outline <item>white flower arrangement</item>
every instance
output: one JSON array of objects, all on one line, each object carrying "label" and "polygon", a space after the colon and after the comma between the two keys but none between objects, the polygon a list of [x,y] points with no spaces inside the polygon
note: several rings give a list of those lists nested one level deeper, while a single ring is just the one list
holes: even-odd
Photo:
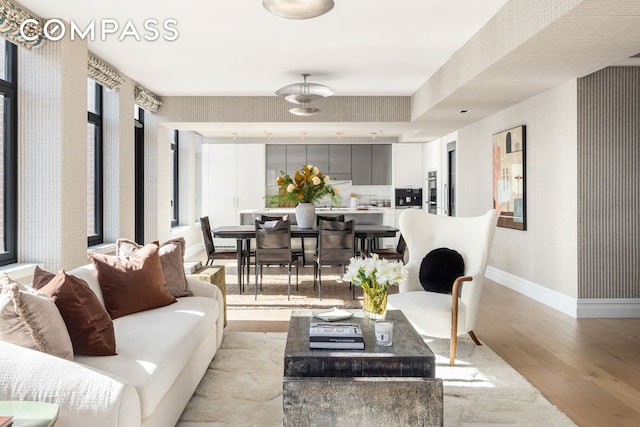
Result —
[{"label": "white flower arrangement", "polygon": [[362,288],[364,292],[374,295],[387,292],[390,286],[397,286],[400,281],[406,280],[407,276],[407,270],[403,263],[399,261],[391,261],[384,259],[380,259],[377,254],[373,254],[366,258],[355,257],[351,258],[350,263],[343,277],[344,280]]}]

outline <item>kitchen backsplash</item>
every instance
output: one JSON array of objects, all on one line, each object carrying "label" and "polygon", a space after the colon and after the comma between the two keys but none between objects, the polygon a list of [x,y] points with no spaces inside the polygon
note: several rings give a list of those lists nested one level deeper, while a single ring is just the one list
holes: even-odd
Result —
[{"label": "kitchen backsplash", "polygon": [[[391,201],[393,194],[393,187],[389,185],[353,185],[349,182],[336,185],[342,198],[341,206],[349,206],[351,193],[356,194],[360,205],[369,205],[374,204],[382,206],[383,202],[381,201]],[[278,190],[278,186],[272,185],[266,187],[266,194],[269,195],[277,194]],[[321,200],[316,204],[319,206],[329,206],[330,202],[327,197],[327,200]]]}]

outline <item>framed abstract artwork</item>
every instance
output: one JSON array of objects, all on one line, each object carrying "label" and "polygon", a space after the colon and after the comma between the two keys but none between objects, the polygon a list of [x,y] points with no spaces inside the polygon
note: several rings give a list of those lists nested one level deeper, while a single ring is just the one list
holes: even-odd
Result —
[{"label": "framed abstract artwork", "polygon": [[526,230],[526,185],[525,150],[526,128],[524,125],[502,131],[493,135],[493,207],[499,211],[498,226],[520,230]]}]

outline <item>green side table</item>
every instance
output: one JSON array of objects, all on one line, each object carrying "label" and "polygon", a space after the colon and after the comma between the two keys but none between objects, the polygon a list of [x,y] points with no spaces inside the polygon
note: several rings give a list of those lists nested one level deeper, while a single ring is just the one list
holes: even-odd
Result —
[{"label": "green side table", "polygon": [[0,415],[13,416],[13,427],[50,427],[54,426],[59,414],[60,407],[56,404],[43,402],[25,401],[0,401]]}]

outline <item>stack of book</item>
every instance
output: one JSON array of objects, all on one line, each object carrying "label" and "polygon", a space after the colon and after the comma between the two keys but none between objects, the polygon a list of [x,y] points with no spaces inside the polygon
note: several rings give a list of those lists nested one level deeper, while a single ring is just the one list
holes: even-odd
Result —
[{"label": "stack of book", "polygon": [[363,350],[365,346],[363,334],[360,325],[353,323],[310,323],[309,342],[311,349],[340,349]]}]

